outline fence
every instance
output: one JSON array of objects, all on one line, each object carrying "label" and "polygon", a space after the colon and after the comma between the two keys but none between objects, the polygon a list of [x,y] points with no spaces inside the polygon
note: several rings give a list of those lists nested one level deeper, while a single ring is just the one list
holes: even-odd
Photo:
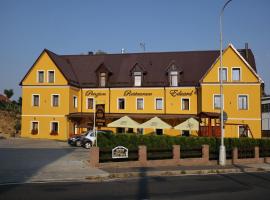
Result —
[{"label": "fence", "polygon": [[[97,147],[92,147],[90,150],[90,165],[93,167],[150,167],[163,166],[184,165],[188,166],[197,165],[209,165],[214,163],[216,164],[218,160],[219,154],[218,148],[210,151],[208,145],[204,145],[200,148],[187,149],[183,149],[178,145],[173,145],[173,148],[169,149],[149,149],[145,146],[141,146],[137,149],[130,149],[128,158],[120,159],[112,159],[112,153],[111,149],[100,149]],[[255,147],[253,148],[239,148],[228,149],[226,159],[227,157],[227,163],[235,164],[256,163],[270,162],[270,148],[263,148]]]}]

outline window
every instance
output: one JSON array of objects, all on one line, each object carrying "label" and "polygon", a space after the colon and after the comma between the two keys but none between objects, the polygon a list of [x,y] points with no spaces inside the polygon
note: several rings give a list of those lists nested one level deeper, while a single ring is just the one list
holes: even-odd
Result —
[{"label": "window", "polygon": [[116,128],[116,132],[121,134],[125,133],[125,128]]},{"label": "window", "polygon": [[31,128],[31,134],[35,135],[38,134],[38,127],[39,129],[38,125],[39,126],[37,121],[32,121],[34,122],[30,122],[32,123]]},{"label": "window", "polygon": [[163,108],[163,99],[161,98],[156,98],[156,107],[155,105],[156,109],[157,110],[162,110]]},{"label": "window", "polygon": [[51,135],[55,135],[58,134],[59,130],[59,126],[58,122],[51,122]]},{"label": "window", "polygon": [[156,135],[163,135],[163,129],[156,129]]},{"label": "window", "polygon": [[222,96],[218,95],[214,95],[214,109],[220,109],[221,107],[221,98],[220,97]]},{"label": "window", "polygon": [[100,73],[100,87],[105,87],[106,85],[106,73]]},{"label": "window", "polygon": [[186,136],[186,137],[190,136],[190,131],[188,130],[182,130],[182,136]]},{"label": "window", "polygon": [[178,86],[178,72],[176,71],[171,71],[170,74],[170,86]]},{"label": "window", "polygon": [[232,81],[240,81],[240,68],[233,68],[232,71]]},{"label": "window", "polygon": [[55,75],[54,71],[48,71],[48,82],[50,83],[54,83],[55,81]]},{"label": "window", "polygon": [[59,95],[52,95],[52,106],[54,107],[58,107],[59,105]]},{"label": "window", "polygon": [[73,96],[73,107],[76,108],[78,107],[78,100],[77,96]]},{"label": "window", "polygon": [[266,103],[268,104],[263,104],[261,105],[261,109],[263,113],[270,112],[270,103]]},{"label": "window", "polygon": [[143,135],[143,128],[137,128],[137,134],[142,135]]},{"label": "window", "polygon": [[119,98],[118,101],[118,109],[120,110],[124,110],[125,108],[125,99],[123,98]]},{"label": "window", "polygon": [[141,86],[142,84],[142,73],[140,72],[134,72],[134,86]]},{"label": "window", "polygon": [[248,108],[248,99],[247,95],[239,95],[238,98],[238,109],[241,110],[247,110]]},{"label": "window", "polygon": [[94,99],[92,98],[87,98],[87,109],[93,109],[94,105]]},{"label": "window", "polygon": [[[223,81],[227,81],[227,68],[222,68],[222,79]],[[220,77],[221,77],[219,72],[219,79],[220,81]],[[218,70],[221,71],[221,69]]]},{"label": "window", "polygon": [[143,110],[144,108],[144,102],[143,98],[137,98],[137,105],[136,103],[137,107],[137,110]]},{"label": "window", "polygon": [[39,95],[33,95],[32,105],[35,107],[38,107],[40,103],[40,100]]},{"label": "window", "polygon": [[38,71],[38,83],[44,83],[44,71]]},{"label": "window", "polygon": [[134,132],[133,128],[128,128],[127,133],[134,133]]},{"label": "window", "polygon": [[189,110],[189,99],[187,98],[182,98],[182,102],[181,107],[182,105],[182,110]]},{"label": "window", "polygon": [[238,129],[239,133],[239,137],[248,137],[248,132],[249,132],[247,128],[247,126],[241,125],[239,127],[239,131]]}]

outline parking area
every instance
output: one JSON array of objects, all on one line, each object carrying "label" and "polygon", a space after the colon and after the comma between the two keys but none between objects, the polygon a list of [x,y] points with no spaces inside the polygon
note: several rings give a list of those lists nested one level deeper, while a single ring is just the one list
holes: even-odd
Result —
[{"label": "parking area", "polygon": [[70,179],[71,180],[82,179],[91,174],[100,173],[100,170],[89,167],[88,161],[89,159],[89,150],[79,147],[70,147],[67,142],[47,140],[37,139],[14,138],[0,139],[0,158],[1,162],[0,169],[0,183],[27,182],[37,181],[56,180]]}]

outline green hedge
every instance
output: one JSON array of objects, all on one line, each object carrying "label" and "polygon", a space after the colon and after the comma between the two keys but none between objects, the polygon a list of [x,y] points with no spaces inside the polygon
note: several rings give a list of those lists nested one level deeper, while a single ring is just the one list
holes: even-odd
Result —
[{"label": "green hedge", "polygon": [[[210,145],[210,150],[215,150],[219,148],[220,144],[220,138],[206,137],[194,137],[172,136],[160,135],[162,136],[156,135],[146,135],[124,134],[104,134],[98,134],[98,146],[101,148],[113,148],[117,146],[124,146],[130,149],[137,149],[139,145],[146,145],[150,149],[163,149],[172,148],[172,145],[181,145],[181,148],[186,148],[188,149],[201,147],[201,145],[206,144]],[[233,147],[246,148],[257,146],[265,148],[270,148],[270,140],[266,139],[237,138],[225,138],[224,143],[227,149],[232,149]]]}]

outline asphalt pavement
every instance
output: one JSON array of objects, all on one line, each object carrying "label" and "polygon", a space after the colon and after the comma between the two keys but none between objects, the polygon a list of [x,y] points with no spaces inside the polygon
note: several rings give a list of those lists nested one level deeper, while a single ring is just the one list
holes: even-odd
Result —
[{"label": "asphalt pavement", "polygon": [[19,185],[18,184],[8,185],[0,185],[0,199],[6,199],[11,200],[15,199],[40,200],[55,199],[59,200],[63,199],[68,200],[74,199],[85,200],[93,199],[97,200],[101,199],[116,200],[127,200],[131,199],[142,200],[152,199],[163,200],[175,199],[188,200],[217,200],[223,200],[227,199],[232,200],[236,199],[239,200],[252,200],[256,199],[265,200],[269,200],[270,192],[270,173],[265,172],[261,173],[249,173],[229,174],[207,175],[182,176],[172,177],[141,177],[129,179],[88,183],[84,182],[46,183],[35,183]]},{"label": "asphalt pavement", "polygon": [[70,147],[66,142],[47,140],[17,138],[16,138],[9,139],[4,139],[0,140],[0,158],[1,162],[0,167],[0,184],[17,183],[60,181],[79,181],[90,175],[97,176],[105,176],[109,173],[99,169],[89,167],[89,150],[78,147]]}]

